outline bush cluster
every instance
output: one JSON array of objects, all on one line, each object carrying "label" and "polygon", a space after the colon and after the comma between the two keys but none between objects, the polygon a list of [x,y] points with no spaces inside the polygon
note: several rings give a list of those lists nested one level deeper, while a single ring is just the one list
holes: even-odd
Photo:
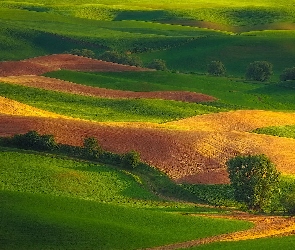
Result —
[{"label": "bush cluster", "polygon": [[137,66],[139,67],[143,65],[142,60],[138,57],[130,53],[113,51],[107,51],[105,52],[99,56],[99,59],[106,61],[113,62],[121,64],[129,65],[133,66]]},{"label": "bush cluster", "polygon": [[73,49],[69,51],[66,51],[63,53],[70,54],[86,57],[91,58],[95,58],[95,54],[92,50],[86,49]]}]

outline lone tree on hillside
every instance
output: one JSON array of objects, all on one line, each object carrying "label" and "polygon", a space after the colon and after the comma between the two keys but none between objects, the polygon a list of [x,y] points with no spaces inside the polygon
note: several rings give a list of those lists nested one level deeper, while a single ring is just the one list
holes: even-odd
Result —
[{"label": "lone tree on hillside", "polygon": [[269,62],[265,61],[257,61],[250,63],[247,69],[246,75],[246,79],[250,80],[261,81],[263,82],[269,80],[271,75],[273,74],[272,67],[273,69],[273,65]]},{"label": "lone tree on hillside", "polygon": [[269,208],[273,199],[278,191],[279,175],[280,175],[275,166],[265,155],[256,155],[252,156],[238,156],[229,160],[227,164],[230,179],[233,187],[236,200],[247,204],[248,208],[257,211],[264,211]]},{"label": "lone tree on hillside", "polygon": [[226,73],[226,69],[224,65],[221,61],[211,61],[208,65],[208,70],[207,70],[210,75],[217,76],[224,76]]}]

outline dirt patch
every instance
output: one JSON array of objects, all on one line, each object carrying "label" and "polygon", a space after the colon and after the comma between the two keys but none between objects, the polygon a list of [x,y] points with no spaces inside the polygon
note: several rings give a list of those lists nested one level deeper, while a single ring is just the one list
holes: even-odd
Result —
[{"label": "dirt patch", "polygon": [[[295,143],[294,139],[249,133],[244,131],[271,123],[270,113],[272,113],[274,124],[294,124],[293,113],[281,113],[262,111],[238,111],[234,112],[204,115],[192,118],[186,124],[186,120],[164,124],[142,123],[105,123],[91,122],[75,119],[60,119],[29,117],[24,117],[4,115],[0,116],[0,136],[6,136],[26,132],[33,129],[41,133],[53,134],[59,142],[74,145],[81,145],[85,136],[95,136],[104,149],[118,153],[123,153],[133,149],[140,152],[142,160],[166,173],[177,182],[213,184],[228,183],[229,181],[226,169],[226,161],[236,155],[259,154],[264,153],[275,163],[279,171],[285,174],[295,174],[295,157],[294,153]],[[229,126],[221,122],[226,118],[233,123]],[[248,118],[244,121],[244,113]]]},{"label": "dirt patch", "polygon": [[62,92],[82,95],[89,96],[93,96],[107,98],[136,98],[159,99],[174,100],[179,101],[196,103],[197,102],[208,102],[216,100],[216,98],[209,96],[204,94],[186,91],[165,91],[143,92],[138,92],[115,90],[107,89],[81,85],[70,82],[42,76],[12,76],[8,77],[0,77],[0,81],[15,84],[37,88]]},{"label": "dirt patch", "polygon": [[14,61],[0,62],[0,76],[9,76],[32,75],[41,75],[47,72],[63,69],[82,71],[109,71],[113,72],[118,71],[146,71],[151,69],[149,69],[132,66],[125,65],[88,58],[74,55],[66,54],[57,54],[55,55],[51,55],[38,57],[24,60],[20,61]]},{"label": "dirt patch", "polygon": [[239,212],[230,216],[226,215],[225,216],[219,215],[214,215],[210,216],[206,215],[205,217],[216,218],[230,219],[239,220],[243,220],[251,222],[255,225],[253,228],[247,230],[210,237],[201,239],[178,243],[169,245],[145,249],[148,250],[170,250],[186,248],[194,247],[200,245],[216,242],[225,241],[236,241],[261,238],[295,234],[295,218],[291,217],[267,216],[257,216]]}]

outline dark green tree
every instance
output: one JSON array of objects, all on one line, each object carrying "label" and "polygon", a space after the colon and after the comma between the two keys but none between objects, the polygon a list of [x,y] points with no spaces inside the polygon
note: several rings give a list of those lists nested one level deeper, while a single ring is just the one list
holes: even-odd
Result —
[{"label": "dark green tree", "polygon": [[259,81],[263,82],[269,80],[271,76],[273,73],[272,68],[273,70],[273,66],[270,62],[264,61],[257,61],[250,63],[247,69],[246,74],[246,79],[251,80]]},{"label": "dark green tree", "polygon": [[293,68],[286,68],[282,73],[280,76],[280,80],[283,81],[291,80],[295,80],[295,67],[291,67]]},{"label": "dark green tree", "polygon": [[265,211],[270,208],[271,204],[279,190],[278,186],[279,182],[279,175],[280,175],[275,166],[265,155],[251,155],[249,156],[238,156],[229,160],[227,164],[229,175],[230,180],[233,187],[236,200],[247,204],[248,208],[258,211]]},{"label": "dark green tree", "polygon": [[153,61],[149,63],[148,67],[153,69],[165,71],[167,70],[166,62],[164,60],[160,59],[154,59]]},{"label": "dark green tree", "polygon": [[224,76],[226,73],[226,69],[224,65],[221,61],[211,61],[208,65],[208,70],[207,70],[210,75],[217,76]]}]

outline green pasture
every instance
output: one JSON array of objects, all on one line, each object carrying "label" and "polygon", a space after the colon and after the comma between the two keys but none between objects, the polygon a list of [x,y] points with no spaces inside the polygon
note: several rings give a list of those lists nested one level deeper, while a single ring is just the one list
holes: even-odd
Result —
[{"label": "green pasture", "polygon": [[220,112],[219,108],[212,107],[205,105],[193,103],[186,103],[178,101],[151,99],[113,99],[90,97],[44,90],[2,83],[0,83],[0,95],[41,109],[72,117],[96,121],[140,121],[160,123],[203,114],[215,112]]},{"label": "green pasture", "polygon": [[142,184],[141,176],[121,170],[114,166],[108,166],[90,162],[70,159],[54,155],[49,155],[27,151],[10,150],[2,148],[0,154],[1,159],[0,166],[0,205],[1,223],[0,227],[1,247],[5,249],[120,249],[135,249],[162,245],[215,235],[250,228],[252,223],[219,219],[211,219],[193,216],[187,216],[188,213],[215,213],[219,210],[186,204],[171,202],[164,202],[150,192],[148,187]]},{"label": "green pasture", "polygon": [[204,75],[190,74],[182,74],[167,72],[134,72],[90,73],[66,71],[47,72],[46,76],[57,78],[74,82],[81,84],[112,89],[116,89],[136,91],[155,91],[164,90],[169,91],[176,90],[189,91],[211,95],[219,99],[219,100],[213,103],[207,103],[207,105],[213,105],[230,109],[253,109],[276,110],[295,110],[294,89],[280,84],[270,83],[247,82],[236,78],[218,77],[212,77]]},{"label": "green pasture", "polygon": [[75,198],[105,202],[122,203],[133,202],[137,199],[148,200],[157,200],[157,197],[153,195],[142,187],[138,177],[138,183],[133,176],[122,170],[103,165],[63,158],[59,158],[52,155],[40,155],[32,153],[25,153],[8,151],[6,152],[0,152],[1,161],[0,164],[0,190],[5,190],[21,192],[26,192],[42,194],[49,194],[59,196],[66,196]]},{"label": "green pasture", "polygon": [[77,199],[41,194],[34,194],[18,192],[4,191],[0,191],[1,202],[0,204],[1,220],[0,230],[1,240],[1,247],[5,249],[119,249],[135,249],[163,245],[175,242],[185,241],[249,228],[251,224],[246,222],[218,219],[214,219],[192,216],[186,216],[179,214],[159,211],[140,209]]},{"label": "green pasture", "polygon": [[289,250],[293,250],[295,246],[295,235],[290,235],[292,236],[286,236],[267,238],[258,239],[252,240],[248,240],[229,242],[218,242],[199,246],[191,248],[188,249],[192,250],[241,250],[239,249],[248,250],[259,250],[264,249],[273,250],[280,249]]},{"label": "green pasture", "polygon": [[[102,18],[95,19],[78,17],[69,13],[62,13],[60,5],[51,5],[47,7],[40,4],[43,10],[33,9],[34,3],[28,4],[32,7],[24,7],[26,3],[19,3],[15,6],[4,1],[0,6],[0,48],[3,52],[0,56],[0,60],[13,60],[55,53],[61,53],[76,48],[80,49],[85,48],[95,51],[95,58],[107,50],[113,50],[132,53],[141,58],[146,65],[154,59],[161,59],[165,60],[170,70],[183,72],[206,73],[208,63],[213,60],[219,60],[223,62],[227,70],[227,75],[243,78],[250,62],[261,60],[266,60],[274,64],[274,77],[270,80],[278,82],[278,77],[286,67],[294,67],[294,59],[295,53],[294,46],[295,34],[294,30],[286,31],[251,31],[252,25],[254,30],[259,29],[257,25],[243,23],[243,29],[250,32],[222,32],[214,30],[179,25],[173,25],[156,22],[152,18],[144,20],[132,17],[134,9],[131,14],[122,12],[126,6],[121,7],[121,16],[111,20]],[[102,3],[94,8],[102,6],[110,8],[114,7],[111,3],[104,5]],[[241,15],[242,20],[249,20],[248,16]],[[212,8],[208,15],[212,16],[212,11],[219,12]],[[175,16],[185,16],[190,15],[183,13]],[[254,11],[251,15],[255,17],[257,13]],[[278,21],[270,17],[273,23]],[[72,4],[73,8],[81,6]],[[145,16],[140,12],[137,16]],[[262,29],[269,29],[265,25]],[[262,3],[261,8],[266,7]],[[290,12],[294,8],[288,8]],[[90,4],[87,8],[92,9]],[[263,18],[258,15],[258,19]],[[55,7],[60,11],[54,10]]]},{"label": "green pasture", "polygon": [[36,12],[53,12],[64,15],[91,19],[104,20],[123,20],[162,21],[170,21],[177,24],[181,20],[203,20],[216,23],[236,25],[250,25],[264,23],[281,22],[294,20],[294,1],[290,1],[286,2],[282,0],[278,1],[268,0],[255,1],[255,3],[243,0],[233,2],[228,0],[226,1],[221,0],[212,2],[207,0],[197,2],[192,0],[183,2],[166,0],[156,1],[145,1],[130,0],[122,2],[117,0],[113,1],[100,1],[96,0],[72,1],[69,0],[60,2],[59,0],[39,1],[35,0],[28,2],[23,2],[22,0],[12,1],[3,0],[0,7],[19,9],[23,9]]},{"label": "green pasture", "polygon": [[295,126],[293,125],[289,125],[285,126],[276,126],[261,128],[259,128],[253,131],[252,132],[260,134],[264,134],[276,136],[283,137],[291,138],[295,139]]}]

